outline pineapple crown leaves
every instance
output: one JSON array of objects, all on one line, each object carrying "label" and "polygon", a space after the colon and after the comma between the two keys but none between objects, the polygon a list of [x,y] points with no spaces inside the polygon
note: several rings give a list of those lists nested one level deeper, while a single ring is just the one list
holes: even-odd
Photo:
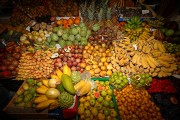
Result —
[{"label": "pineapple crown leaves", "polygon": [[106,13],[106,17],[109,21],[110,20],[112,15],[111,10],[111,8],[108,8]]},{"label": "pineapple crown leaves", "polygon": [[87,16],[89,21],[93,21],[94,17],[94,11],[93,11],[90,9],[87,10],[88,15],[89,16]]},{"label": "pineapple crown leaves", "polygon": [[98,21],[101,21],[103,18],[103,9],[101,8],[99,12],[97,18],[98,16]]}]

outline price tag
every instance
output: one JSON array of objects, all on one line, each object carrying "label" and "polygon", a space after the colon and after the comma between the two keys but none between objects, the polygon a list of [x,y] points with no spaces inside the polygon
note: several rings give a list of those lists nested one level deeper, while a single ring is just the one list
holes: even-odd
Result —
[{"label": "price tag", "polygon": [[145,14],[149,13],[149,10],[142,10],[142,14]]},{"label": "price tag", "polygon": [[51,36],[49,34],[45,34],[46,38],[47,37]]},{"label": "price tag", "polygon": [[25,29],[28,31],[30,31],[30,26],[29,26]]}]

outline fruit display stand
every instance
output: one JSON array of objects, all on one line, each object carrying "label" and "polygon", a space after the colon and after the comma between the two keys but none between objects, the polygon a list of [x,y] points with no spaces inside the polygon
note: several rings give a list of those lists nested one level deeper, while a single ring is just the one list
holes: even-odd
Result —
[{"label": "fruit display stand", "polygon": [[[117,120],[121,120],[121,118],[119,114],[119,110],[118,110],[118,107],[117,107],[116,100],[114,94],[112,93],[112,101],[114,103],[114,108],[117,113],[117,117],[116,117]],[[93,80],[93,81],[100,81],[101,82],[109,81],[109,77],[101,77],[101,78],[91,78],[91,80]],[[76,120],[79,120],[80,116],[78,114],[76,115]],[[111,85],[109,85],[111,90],[113,91],[113,87]],[[78,102],[78,105],[80,105],[80,101]],[[80,97],[79,97],[80,98]],[[80,100],[80,99],[79,100]]]},{"label": "fruit display stand", "polygon": [[[17,97],[18,97],[16,93],[7,105],[3,110],[5,113],[6,111],[6,114],[14,118],[19,119],[48,119],[52,118],[52,119],[56,118],[60,118],[64,117],[62,115],[62,110],[61,112],[60,108],[50,111],[47,110],[49,109],[46,109],[42,111],[39,112],[34,109],[35,108],[27,107],[15,106],[14,102]],[[20,86],[18,90],[20,90],[25,82],[26,81],[24,81],[21,86]]]}]

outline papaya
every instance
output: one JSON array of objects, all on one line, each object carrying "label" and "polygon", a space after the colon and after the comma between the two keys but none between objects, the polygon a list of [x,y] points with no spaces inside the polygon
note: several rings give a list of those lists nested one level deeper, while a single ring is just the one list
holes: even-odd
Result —
[{"label": "papaya", "polygon": [[71,94],[75,94],[76,91],[75,90],[72,80],[70,76],[66,74],[63,74],[61,77],[61,82],[63,86],[64,89]]},{"label": "papaya", "polygon": [[41,86],[36,88],[36,92],[40,94],[46,94],[46,91],[49,89],[45,86],[43,85]]},{"label": "papaya", "polygon": [[46,101],[47,100],[49,99],[45,96],[47,95],[41,95],[39,96],[34,99],[34,103],[37,103],[35,104]]}]

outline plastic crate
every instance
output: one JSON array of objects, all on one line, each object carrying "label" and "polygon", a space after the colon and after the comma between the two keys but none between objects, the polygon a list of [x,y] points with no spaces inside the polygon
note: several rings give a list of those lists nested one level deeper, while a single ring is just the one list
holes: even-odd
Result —
[{"label": "plastic crate", "polygon": [[[121,119],[118,108],[114,94],[113,92],[112,96],[112,100],[114,104],[116,112],[117,112],[117,119],[120,120],[121,120]],[[102,78],[92,78],[90,79],[95,81],[97,80],[102,81],[108,81],[109,79],[109,77],[106,77]],[[79,116],[77,113],[76,118],[76,120],[79,120]],[[113,88],[110,84],[110,87],[113,91]],[[79,100],[78,102],[78,107],[79,105]]]}]

